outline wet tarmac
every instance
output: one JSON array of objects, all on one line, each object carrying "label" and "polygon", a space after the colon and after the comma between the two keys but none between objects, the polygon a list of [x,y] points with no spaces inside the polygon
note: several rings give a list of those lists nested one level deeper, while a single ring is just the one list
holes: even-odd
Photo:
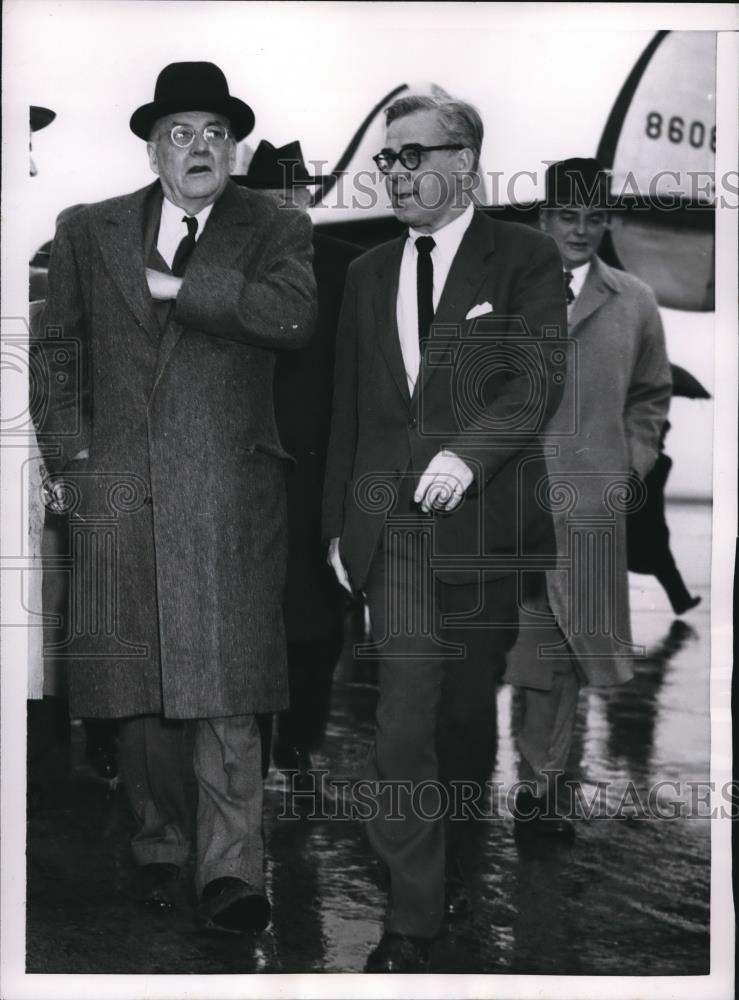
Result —
[{"label": "wet tarmac", "polygon": [[[586,802],[599,804],[590,817],[577,819],[577,838],[573,846],[517,846],[505,802],[479,825],[465,866],[474,905],[469,916],[447,926],[433,951],[433,972],[623,975],[700,975],[709,973],[710,821],[698,815],[702,790],[709,778],[709,634],[710,508],[688,504],[669,507],[674,552],[690,590],[703,596],[702,604],[682,620],[674,620],[665,596],[652,576],[631,577],[634,639],[648,648],[632,682],[618,690],[583,693],[569,771],[580,783]],[[382,875],[342,794],[341,780],[359,776],[371,742],[376,695],[371,664],[353,662],[350,637],[335,676],[331,717],[323,752],[314,764],[330,772],[324,787],[339,798],[326,797],[316,819],[293,807],[280,771],[269,772],[265,802],[269,892],[273,902],[273,923],[265,933],[236,940],[206,937],[195,927],[193,899],[185,897],[178,909],[161,915],[140,909],[129,896],[133,867],[127,847],[132,825],[123,789],[98,778],[84,759],[81,728],[73,726],[71,747],[56,757],[57,781],[32,809],[28,825],[27,918],[27,972],[186,974],[276,972],[358,972],[381,933],[385,898]],[[498,699],[498,756],[493,780],[506,790],[516,779],[513,737],[518,708],[509,688],[502,687]],[[650,795],[657,781],[673,783]]]}]

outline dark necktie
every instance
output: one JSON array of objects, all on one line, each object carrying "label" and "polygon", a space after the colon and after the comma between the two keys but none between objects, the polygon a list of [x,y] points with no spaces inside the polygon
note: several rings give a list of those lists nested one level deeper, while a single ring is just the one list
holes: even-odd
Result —
[{"label": "dark necktie", "polygon": [[431,253],[435,245],[434,239],[428,235],[416,238],[415,245],[418,253],[417,264],[417,292],[419,345],[421,353],[428,338],[434,313],[433,298],[433,265]]},{"label": "dark necktie", "polygon": [[195,247],[196,241],[195,237],[198,229],[198,221],[195,217],[183,216],[182,222],[185,222],[188,231],[186,236],[184,236],[176,250],[171,269],[174,275],[180,277],[184,275],[187,263],[190,256]]},{"label": "dark necktie", "polygon": [[571,305],[575,299],[575,294],[571,287],[571,283],[573,279],[573,274],[570,270],[565,270],[564,275],[566,286],[565,288],[567,305]]}]

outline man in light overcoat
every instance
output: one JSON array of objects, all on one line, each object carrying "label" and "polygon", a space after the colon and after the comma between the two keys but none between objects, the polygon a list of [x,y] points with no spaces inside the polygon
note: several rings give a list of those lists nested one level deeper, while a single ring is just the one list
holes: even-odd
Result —
[{"label": "man in light overcoat", "polygon": [[131,130],[144,141],[157,182],[132,194],[82,207],[59,226],[53,245],[42,339],[35,346],[46,361],[50,396],[40,428],[52,489],[69,507],[73,561],[66,651],[70,658],[70,710],[73,716],[120,719],[120,769],[139,826],[133,840],[140,898],[151,906],[170,907],[179,899],[180,871],[189,858],[192,842],[184,791],[182,720],[195,720],[193,762],[198,791],[195,880],[201,921],[209,928],[232,933],[265,927],[270,915],[263,874],[261,750],[255,715],[287,706],[286,660],[281,608],[286,550],[285,477],[291,461],[280,445],[273,412],[272,382],[277,351],[302,347],[311,335],[315,307],[310,222],[303,213],[283,208],[230,182],[237,143],[253,129],[254,115],[245,103],[230,95],[225,75],[212,63],[172,63],[158,75],[154,101],[135,110]]},{"label": "man in light overcoat", "polygon": [[520,777],[531,783],[531,793],[518,801],[517,834],[572,839],[574,827],[565,816],[556,814],[556,782],[564,773],[573,734],[580,685],[608,686],[623,683],[633,676],[634,647],[630,628],[625,513],[645,500],[643,480],[655,462],[671,395],[671,376],[657,301],[651,289],[636,277],[607,265],[597,254],[608,227],[612,202],[608,175],[593,158],[574,158],[550,165],[546,175],[546,199],[540,211],[540,228],[554,238],[560,252],[567,290],[569,334],[576,344],[576,362],[569,369],[562,406],[546,428],[549,506],[553,513],[559,566],[531,576],[525,589],[518,642],[510,654],[506,679],[521,689],[525,708],[519,739]]}]

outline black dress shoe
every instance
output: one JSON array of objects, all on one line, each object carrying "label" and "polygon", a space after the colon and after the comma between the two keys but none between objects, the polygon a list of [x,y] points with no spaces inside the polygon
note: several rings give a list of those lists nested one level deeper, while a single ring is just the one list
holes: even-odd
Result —
[{"label": "black dress shoe", "polygon": [[376,948],[371,952],[366,962],[365,973],[419,973],[428,972],[430,961],[430,940],[422,938],[412,937],[390,932],[385,932]]},{"label": "black dress shoe", "polygon": [[180,868],[176,865],[169,863],[151,863],[140,866],[137,870],[135,890],[135,896],[138,902],[150,909],[165,910],[173,908],[176,904],[180,874]]},{"label": "black dress shoe", "polygon": [[517,792],[514,809],[514,829],[516,838],[521,840],[534,839],[547,839],[570,843],[575,837],[575,828],[572,822],[548,809],[547,797],[536,797],[529,788],[520,788]]},{"label": "black dress shoe", "polygon": [[470,900],[468,888],[459,862],[455,860],[448,863],[445,884],[445,913],[447,918],[451,920],[457,919],[467,915],[470,909]]},{"label": "black dress shoe", "polygon": [[676,615],[681,615],[694,608],[700,604],[702,599],[700,595],[693,596],[689,595],[684,599],[676,600],[673,604],[673,610]]},{"label": "black dress shoe", "polygon": [[266,895],[253,889],[249,884],[235,877],[225,876],[212,881],[205,886],[198,905],[198,919],[205,930],[234,935],[252,931],[260,931],[269,924],[271,916],[271,907]]}]

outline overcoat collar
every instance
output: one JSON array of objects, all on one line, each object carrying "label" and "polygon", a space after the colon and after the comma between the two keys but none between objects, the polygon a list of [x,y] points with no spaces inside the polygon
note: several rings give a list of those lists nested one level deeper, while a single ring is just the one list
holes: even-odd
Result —
[{"label": "overcoat collar", "polygon": [[571,332],[604,304],[611,294],[618,294],[618,286],[611,274],[611,269],[598,257],[594,255],[585,282],[580,293],[574,301],[568,322]]},{"label": "overcoat collar", "polygon": [[[431,341],[434,350],[446,347],[449,343],[458,341],[460,325],[469,308],[475,304],[476,294],[490,273],[490,260],[495,250],[494,223],[476,210],[452,263],[432,324]],[[407,234],[390,242],[377,268],[374,301],[379,343],[398,388],[407,402],[411,402],[400,344],[396,308],[401,261]],[[426,383],[438,366],[428,364],[423,366],[418,380]]]}]

